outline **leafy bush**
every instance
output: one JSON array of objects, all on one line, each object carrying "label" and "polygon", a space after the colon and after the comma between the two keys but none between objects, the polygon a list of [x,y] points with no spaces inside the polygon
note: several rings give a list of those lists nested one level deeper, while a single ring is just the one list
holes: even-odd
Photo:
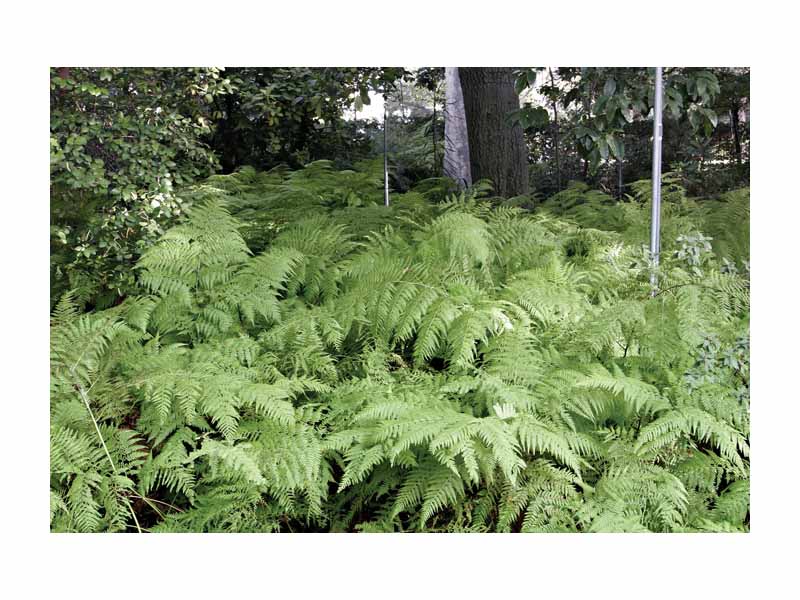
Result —
[{"label": "leafy bush", "polygon": [[209,106],[214,97],[230,90],[230,83],[216,68],[59,68],[50,70],[51,292],[56,300],[65,289],[74,288],[82,301],[107,305],[136,288],[131,268],[142,251],[151,244],[181,215],[185,206],[173,191],[215,171],[218,158],[201,139],[211,131]]},{"label": "leafy bush", "polygon": [[[703,209],[687,206],[675,221],[675,239],[662,256],[659,293],[652,297],[647,256],[628,236],[647,217],[644,203],[625,203],[604,230],[581,227],[568,197],[551,201],[567,218],[491,203],[471,191],[433,205],[418,191],[398,198],[393,209],[379,208],[380,190],[370,173],[338,172],[318,163],[302,171],[243,172],[216,177],[192,190],[193,206],[188,221],[167,231],[136,264],[140,293],[107,310],[80,315],[68,293],[53,312],[51,331],[51,529],[55,531],[555,531],[746,531],[749,527],[749,281],[741,246],[718,244],[713,252],[678,252],[677,235],[692,236],[712,221]],[[739,219],[747,191],[729,198],[730,211],[716,211],[713,219]],[[584,207],[608,201],[584,190]]]}]

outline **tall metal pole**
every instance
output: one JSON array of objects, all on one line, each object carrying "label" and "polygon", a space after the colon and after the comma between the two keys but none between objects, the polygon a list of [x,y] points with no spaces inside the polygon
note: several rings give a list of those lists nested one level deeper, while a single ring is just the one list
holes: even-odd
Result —
[{"label": "tall metal pole", "polygon": [[388,161],[387,144],[388,135],[387,120],[386,98],[384,98],[384,142],[383,146],[384,160],[384,204],[386,207],[390,207],[389,190]]},{"label": "tall metal pole", "polygon": [[650,252],[652,263],[651,284],[653,289],[652,294],[656,295],[657,283],[656,270],[659,264],[660,242],[660,216],[661,194],[661,157],[663,130],[662,122],[663,104],[663,80],[662,67],[655,67],[655,76],[654,115],[653,142],[652,167],[652,198],[650,244]]}]

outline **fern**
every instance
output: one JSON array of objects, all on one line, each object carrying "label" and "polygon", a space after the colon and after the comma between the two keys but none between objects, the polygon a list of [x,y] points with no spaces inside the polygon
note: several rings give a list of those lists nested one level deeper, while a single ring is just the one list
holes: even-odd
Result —
[{"label": "fern", "polygon": [[137,266],[141,293],[108,310],[83,313],[74,294],[64,294],[51,314],[51,530],[58,531],[510,531],[539,532],[630,531],[746,531],[749,527],[749,242],[744,236],[749,213],[747,190],[713,201],[687,198],[676,184],[665,187],[664,248],[657,296],[651,296],[649,263],[641,250],[648,220],[646,185],[635,185],[633,196],[621,202],[574,184],[532,212],[489,197],[483,184],[449,197],[439,182],[426,182],[382,208],[380,171],[368,164],[343,173],[320,161],[296,172],[281,168],[262,174],[246,168],[185,191],[195,204],[189,216],[143,255]]}]

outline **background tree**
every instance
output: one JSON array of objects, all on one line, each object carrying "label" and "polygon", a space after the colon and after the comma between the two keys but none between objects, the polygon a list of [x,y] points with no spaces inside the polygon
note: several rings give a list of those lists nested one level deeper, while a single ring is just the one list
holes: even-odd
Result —
[{"label": "background tree", "polygon": [[513,113],[519,110],[519,97],[515,87],[514,69],[503,67],[463,67],[458,70],[463,95],[469,145],[471,175],[473,180],[490,179],[497,194],[508,197],[527,193],[529,188],[527,158],[522,129],[519,123],[510,118]]},{"label": "background tree", "polygon": [[415,85],[431,94],[431,116],[429,129],[432,141],[432,147],[434,171],[435,176],[441,175],[440,159],[441,155],[441,143],[444,133],[443,129],[442,108],[445,70],[441,67],[422,67],[415,72]]},{"label": "background tree", "polygon": [[[649,177],[650,162],[649,134],[653,84],[651,68],[566,68],[521,68],[517,72],[517,89],[535,100],[522,106],[518,117],[525,130],[529,147],[534,188],[545,196],[559,190],[571,179],[583,180],[594,186],[602,186],[618,195],[622,184]],[[747,184],[745,168],[732,169],[729,160],[735,153],[735,136],[731,130],[729,117],[731,102],[746,106],[749,93],[748,69],[704,68],[666,68],[665,73],[664,168],[680,174],[684,184],[694,194],[705,194]],[[557,136],[559,140],[559,162],[555,161]],[[620,171],[624,167],[624,181],[620,182]],[[742,114],[737,124],[742,125],[746,115]],[[714,163],[713,170],[705,167]],[[746,132],[746,124],[739,128]]]},{"label": "background tree", "polygon": [[[441,175],[442,149],[442,140],[444,136],[444,123],[442,109],[444,90],[444,68],[423,67],[398,79],[386,91],[385,102],[387,117],[391,188],[401,192],[407,191],[415,183],[424,179]],[[376,150],[382,152],[382,129],[376,132],[379,144]],[[371,124],[365,123],[366,128],[371,128]]]},{"label": "background tree", "polygon": [[471,185],[472,179],[470,166],[469,143],[463,96],[458,67],[446,67],[445,72],[446,99],[445,104],[445,139],[444,174],[454,180],[462,187]]},{"label": "background tree", "polygon": [[283,163],[295,168],[312,161],[350,152],[354,146],[365,142],[344,125],[344,115],[352,107],[369,103],[369,91],[382,90],[407,73],[403,68],[380,67],[305,68],[235,67],[225,71],[231,83],[231,92],[216,100],[214,114],[217,125],[210,141],[212,148],[221,157],[223,172],[229,173],[244,165],[264,169]]}]

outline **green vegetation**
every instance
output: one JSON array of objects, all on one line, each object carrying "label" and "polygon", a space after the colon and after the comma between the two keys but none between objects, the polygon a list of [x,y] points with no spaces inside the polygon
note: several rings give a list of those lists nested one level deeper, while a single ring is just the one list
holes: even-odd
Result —
[{"label": "green vegetation", "polygon": [[[361,163],[375,160],[386,140],[391,189],[404,194],[424,180],[449,176],[445,130],[445,68],[350,67],[116,68],[59,67],[50,69],[51,309],[64,292],[72,290],[81,304],[102,309],[115,305],[137,290],[133,267],[141,256],[167,229],[183,220],[190,203],[184,189],[214,174],[231,174],[247,167],[260,171],[299,169],[312,162],[327,160],[336,168],[363,171]],[[479,111],[466,112],[474,153],[468,160],[475,179],[488,177],[502,196],[539,200],[563,191],[574,180],[619,198],[634,194],[632,183],[650,177],[650,149],[653,73],[651,68],[538,68],[494,69],[488,79],[471,69],[462,87],[469,106],[497,106],[496,115],[489,120]],[[672,68],[665,74],[664,164],[680,185],[694,196],[706,198],[749,185],[749,68]],[[386,100],[386,128],[380,119],[363,118],[366,105],[377,95]],[[478,135],[512,127],[514,136]],[[502,115],[508,102],[521,108]],[[495,103],[497,89],[502,88],[502,103]]]},{"label": "green vegetation", "polygon": [[146,245],[129,276],[137,281],[110,309],[85,311],[88,296],[74,291],[59,295],[51,319],[51,530],[56,531],[315,531],[732,532],[749,530],[749,189],[732,190],[713,199],[688,198],[679,176],[665,178],[659,289],[653,297],[645,242],[649,228],[649,182],[630,183],[631,194],[620,200],[576,182],[545,200],[491,198],[484,183],[456,193],[446,178],[418,181],[384,208],[381,165],[370,160],[341,171],[323,160],[297,170],[244,168],[183,188],[179,197],[189,216]]},{"label": "green vegetation", "polygon": [[368,91],[381,89],[404,73],[400,68],[232,68],[50,68],[51,300],[72,288],[80,299],[104,309],[135,290],[134,265],[141,253],[184,216],[185,201],[177,190],[224,168],[227,173],[246,164],[262,168],[285,162],[296,167],[311,160],[347,150],[356,153],[365,143],[342,123],[343,110],[354,97],[368,99]]},{"label": "green vegetation", "polygon": [[[749,68],[666,68],[660,264],[650,257],[653,70],[632,68],[488,67],[361,67],[109,68],[57,67],[50,70],[51,307],[50,326],[50,529],[57,532],[741,532],[750,531],[749,297]],[[367,114],[368,104],[380,96],[384,115]]]}]

